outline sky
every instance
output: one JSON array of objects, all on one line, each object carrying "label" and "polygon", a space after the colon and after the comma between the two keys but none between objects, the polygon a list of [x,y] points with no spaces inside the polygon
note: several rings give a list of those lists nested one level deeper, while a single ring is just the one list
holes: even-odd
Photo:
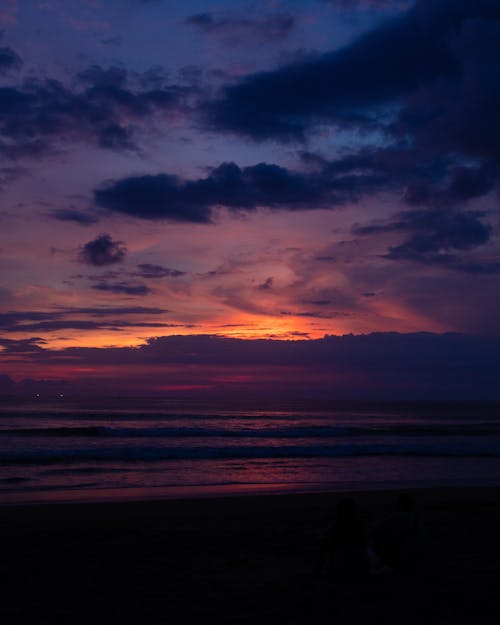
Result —
[{"label": "sky", "polygon": [[499,162],[500,158],[500,5],[497,0],[183,0],[2,0],[0,6],[0,390],[4,393],[213,393],[390,397],[496,398],[500,328]]}]

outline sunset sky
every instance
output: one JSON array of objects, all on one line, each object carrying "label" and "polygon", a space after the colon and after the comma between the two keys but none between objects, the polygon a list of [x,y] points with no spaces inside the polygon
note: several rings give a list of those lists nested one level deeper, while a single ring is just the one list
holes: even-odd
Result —
[{"label": "sunset sky", "polygon": [[[282,388],[307,376],[310,391],[363,388],[367,396],[405,395],[413,369],[444,353],[445,382],[419,368],[418,394],[451,396],[473,370],[476,379],[463,395],[493,397],[496,377],[491,368],[500,333],[499,161],[500,157],[500,6],[499,0],[183,0],[3,0],[0,4],[0,347],[0,388],[36,390],[46,388],[170,391]],[[385,358],[392,373],[382,380],[373,376]],[[453,354],[460,358],[459,375],[450,363]]]}]

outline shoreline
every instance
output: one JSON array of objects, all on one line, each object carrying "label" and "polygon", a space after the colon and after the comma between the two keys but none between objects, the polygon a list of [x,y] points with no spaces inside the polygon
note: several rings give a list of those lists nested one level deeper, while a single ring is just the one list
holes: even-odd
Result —
[{"label": "shoreline", "polygon": [[195,497],[163,497],[79,500],[20,502],[0,505],[0,530],[19,521],[25,530],[35,534],[39,529],[32,523],[38,519],[53,520],[71,519],[78,524],[85,519],[91,517],[99,521],[108,521],[116,516],[124,520],[128,518],[144,520],[171,514],[178,519],[195,511],[215,520],[230,509],[239,515],[242,510],[252,511],[246,522],[251,523],[259,508],[268,508],[281,513],[288,509],[304,514],[309,510],[330,521],[334,518],[336,505],[343,497],[355,500],[368,526],[378,518],[390,514],[397,496],[402,493],[409,494],[415,499],[419,511],[424,513],[424,523],[427,511],[434,509],[446,510],[452,508],[458,511],[460,507],[471,509],[477,504],[497,507],[500,521],[500,485],[451,486],[421,486],[405,487],[399,486],[358,490],[340,489],[335,490],[278,492],[228,492]]},{"label": "shoreline", "polygon": [[0,492],[0,509],[18,506],[90,504],[99,503],[103,504],[152,502],[188,500],[211,500],[223,498],[245,497],[328,494],[342,494],[346,496],[374,492],[426,491],[472,489],[500,489],[500,479],[491,479],[478,483],[475,479],[466,484],[462,480],[458,481],[445,480],[431,482],[425,481],[391,482],[377,482],[309,483],[305,484],[287,483],[263,483],[170,486],[103,488],[74,489],[63,487],[59,489],[5,490]]}]

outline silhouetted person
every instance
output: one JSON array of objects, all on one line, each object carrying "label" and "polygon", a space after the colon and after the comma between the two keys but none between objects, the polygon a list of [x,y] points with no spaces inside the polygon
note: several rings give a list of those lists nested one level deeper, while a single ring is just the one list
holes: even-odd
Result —
[{"label": "silhouetted person", "polygon": [[337,580],[354,581],[364,578],[368,575],[369,569],[368,552],[365,531],[355,502],[351,499],[343,499],[337,504],[336,517],[325,538],[323,556],[321,564],[321,571],[336,578]]},{"label": "silhouetted person", "polygon": [[408,494],[399,494],[396,500],[396,511],[390,516],[375,526],[373,533],[373,545],[376,553],[384,564],[397,572],[411,573],[416,570],[418,561],[420,545],[420,532],[414,499]]}]

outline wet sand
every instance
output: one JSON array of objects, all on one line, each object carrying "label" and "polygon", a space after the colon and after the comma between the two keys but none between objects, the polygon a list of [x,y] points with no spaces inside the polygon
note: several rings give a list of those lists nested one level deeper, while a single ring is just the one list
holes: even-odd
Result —
[{"label": "wet sand", "polygon": [[[212,621],[219,623],[266,623],[310,625],[332,623],[466,624],[497,623],[500,616],[500,488],[412,490],[419,509],[423,536],[422,567],[413,576],[377,575],[362,583],[341,583],[314,573],[319,544],[334,515],[336,502],[347,493],[232,497],[208,499],[81,504],[20,505],[0,507],[1,549],[0,566],[4,575],[0,612],[3,625],[14,623],[179,624]],[[353,493],[368,529],[393,510],[395,492]]]}]

